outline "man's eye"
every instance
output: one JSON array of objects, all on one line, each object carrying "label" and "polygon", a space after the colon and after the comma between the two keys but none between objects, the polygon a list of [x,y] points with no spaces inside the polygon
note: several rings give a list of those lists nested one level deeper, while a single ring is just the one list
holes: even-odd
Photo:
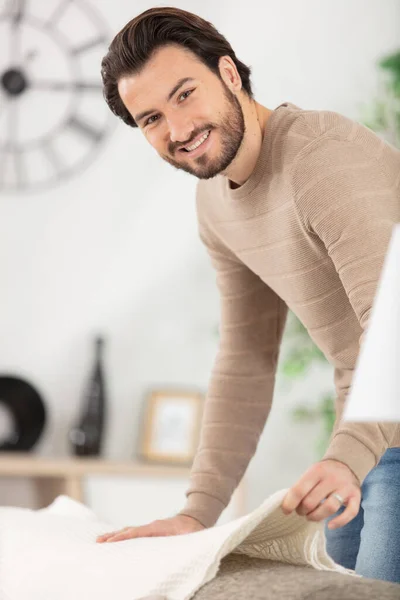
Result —
[{"label": "man's eye", "polygon": [[152,119],[158,116],[159,115],[153,115],[147,119],[145,123],[145,125],[147,125],[152,123],[155,122],[150,120]]},{"label": "man's eye", "polygon": [[[151,119],[154,119],[159,116],[157,115],[151,115],[146,121],[144,125],[145,126],[149,125],[155,122],[155,121]],[[190,89],[192,90],[188,90],[179,95],[179,99],[183,97],[184,97],[184,99],[194,91],[194,89]]]},{"label": "man's eye", "polygon": [[186,94],[190,95],[194,90],[188,90],[186,91],[181,94],[180,94],[179,98],[183,98],[181,97],[186,95],[184,94]]}]

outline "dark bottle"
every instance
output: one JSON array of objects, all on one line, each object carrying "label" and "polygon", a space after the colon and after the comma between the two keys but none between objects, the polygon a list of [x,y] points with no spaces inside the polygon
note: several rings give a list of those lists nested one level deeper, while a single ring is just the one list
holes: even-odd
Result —
[{"label": "dark bottle", "polygon": [[94,367],[85,393],[83,397],[83,405],[80,420],[78,424],[69,431],[69,438],[72,446],[73,454],[80,456],[96,456],[101,453],[106,407],[106,401],[105,386],[103,366],[103,354],[104,338],[98,337],[95,341],[95,358]]}]

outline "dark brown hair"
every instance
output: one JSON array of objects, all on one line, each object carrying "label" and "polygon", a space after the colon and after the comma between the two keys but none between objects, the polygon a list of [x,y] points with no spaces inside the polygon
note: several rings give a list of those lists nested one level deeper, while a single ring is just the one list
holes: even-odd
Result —
[{"label": "dark brown hair", "polygon": [[103,82],[103,95],[111,111],[128,125],[132,127],[137,127],[136,123],[122,101],[118,91],[118,81],[122,77],[139,73],[145,66],[157,48],[170,44],[177,44],[197,55],[195,56],[221,79],[218,64],[221,56],[230,56],[234,63],[241,78],[243,90],[249,98],[253,98],[250,79],[251,68],[247,66],[238,60],[230,44],[217,30],[211,23],[192,13],[173,7],[154,7],[140,14],[125,25],[112,41],[101,63],[101,74]]}]

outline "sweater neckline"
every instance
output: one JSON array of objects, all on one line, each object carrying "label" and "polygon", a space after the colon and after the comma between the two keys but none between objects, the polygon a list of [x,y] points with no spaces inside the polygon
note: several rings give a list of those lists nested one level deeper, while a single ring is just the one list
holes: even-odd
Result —
[{"label": "sweater neckline", "polygon": [[264,132],[260,152],[253,170],[248,179],[238,188],[231,188],[229,184],[229,178],[223,175],[223,186],[226,197],[231,200],[241,200],[247,197],[257,186],[265,171],[267,157],[269,154],[272,141],[272,132],[275,120],[279,114],[279,109],[282,107],[289,107],[290,103],[286,102],[281,104],[273,110],[268,120]]}]

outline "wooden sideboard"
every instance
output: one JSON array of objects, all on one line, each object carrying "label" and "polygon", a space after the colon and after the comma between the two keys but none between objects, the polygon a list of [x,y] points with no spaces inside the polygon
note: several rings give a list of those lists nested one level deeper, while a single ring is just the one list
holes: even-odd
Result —
[{"label": "wooden sideboard", "polygon": [[[14,453],[2,452],[0,456],[0,478],[29,478],[34,484],[36,497],[38,501],[38,508],[48,506],[59,494],[64,494],[80,502],[91,504],[85,496],[85,483],[92,478],[107,478],[108,483],[111,479],[122,478],[131,482],[159,481],[161,485],[168,485],[168,480],[181,480],[185,486],[189,478],[190,468],[186,466],[178,466],[139,462],[134,460],[126,461],[114,461],[101,458],[72,457],[62,458],[52,458],[44,457],[30,453]],[[246,514],[246,505],[245,480],[242,480],[231,500],[230,518],[237,518]]]}]

